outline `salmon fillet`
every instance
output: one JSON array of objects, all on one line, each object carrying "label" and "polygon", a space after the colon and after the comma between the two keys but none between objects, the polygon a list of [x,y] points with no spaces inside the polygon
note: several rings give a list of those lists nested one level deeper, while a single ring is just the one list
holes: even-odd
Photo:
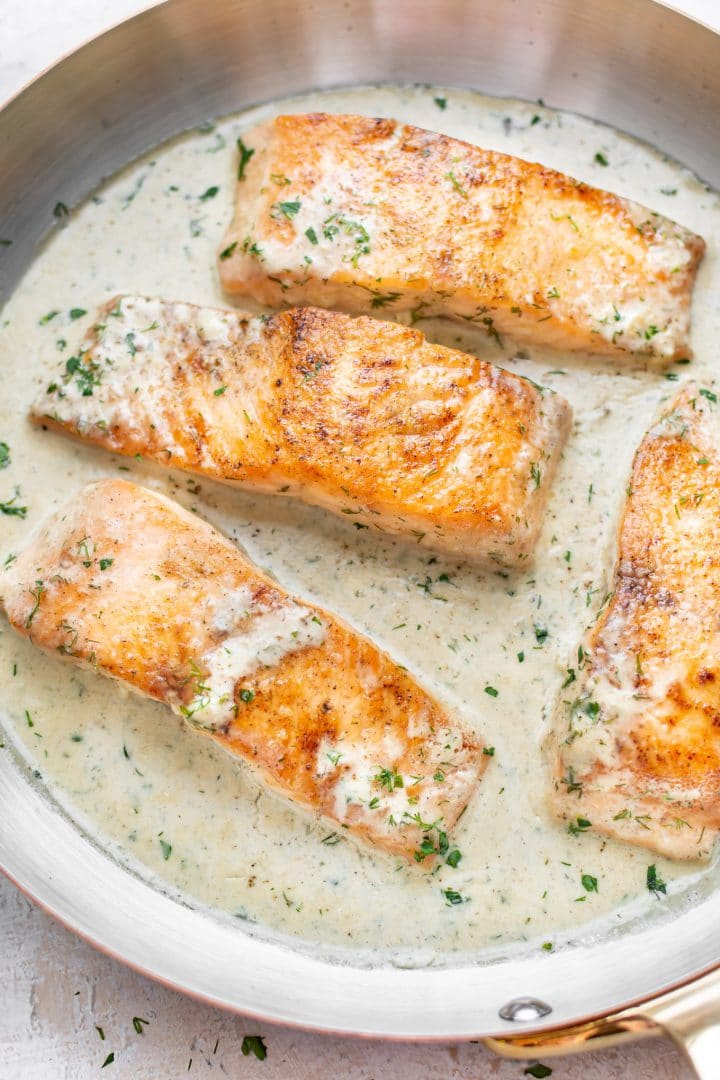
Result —
[{"label": "salmon fillet", "polygon": [[716,390],[690,385],[681,391],[666,413],[645,437],[636,454],[620,536],[613,592],[581,645],[578,670],[569,668],[555,732],[555,809],[574,829],[591,829],[678,859],[709,856],[720,826],[720,552],[717,535],[720,518],[720,412]]},{"label": "salmon fillet", "polygon": [[211,526],[164,497],[122,480],[105,480],[88,486],[48,523],[36,540],[0,575],[0,598],[12,626],[38,646],[119,681],[139,693],[164,703],[224,749],[258,769],[268,786],[378,847],[428,865],[448,851],[447,834],[465,808],[481,776],[484,760],[479,741],[385,653],[328,612],[293,598],[264,575]]},{"label": "salmon fillet", "polygon": [[532,552],[545,510],[548,490],[570,423],[570,408],[563,398],[464,353],[429,344],[419,332],[390,323],[314,309],[297,309],[269,317],[124,296],[105,307],[78,355],[70,359],[33,408],[32,419],[116,452],[143,457],[249,488],[297,497],[347,516],[352,523],[406,536],[432,548],[511,566],[523,564]]},{"label": "salmon fillet", "polygon": [[318,113],[273,117],[238,140],[241,154],[235,215],[219,251],[218,266],[222,286],[231,294],[249,295],[265,305],[314,304],[354,311],[412,311],[414,319],[434,314],[454,316],[477,323],[493,337],[508,334],[518,342],[608,353],[628,352],[665,362],[690,355],[688,340],[692,284],[705,244],[699,236],[640,205],[574,180],[554,170],[389,119]]}]

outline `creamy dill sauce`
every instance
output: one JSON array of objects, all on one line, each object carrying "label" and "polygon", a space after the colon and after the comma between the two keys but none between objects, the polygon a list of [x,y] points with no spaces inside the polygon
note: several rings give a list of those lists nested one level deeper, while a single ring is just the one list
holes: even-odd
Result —
[{"label": "creamy dill sauce", "polygon": [[[45,517],[90,479],[117,474],[171,495],[217,525],[290,590],[338,612],[389,651],[445,702],[458,708],[495,750],[484,779],[452,838],[463,854],[458,868],[443,866],[434,876],[358,846],[269,793],[244,769],[163,707],[128,696],[113,683],[41,654],[0,623],[0,667],[7,753],[19,751],[39,781],[99,843],[157,884],[270,929],[333,945],[399,950],[414,963],[443,952],[528,942],[531,948],[598,933],[660,907],[646,889],[646,867],[653,862],[671,892],[689,898],[712,885],[713,870],[675,863],[592,835],[570,836],[545,810],[548,779],[541,743],[549,714],[584,628],[593,620],[608,587],[617,526],[633,452],[660,404],[689,372],[711,378],[718,368],[720,276],[714,239],[720,232],[719,198],[684,170],[649,148],[601,125],[536,106],[450,90],[375,88],[318,94],[258,108],[175,140],[118,175],[73,215],[35,261],[0,319],[0,439],[10,446],[11,464],[0,472],[0,500],[27,507],[27,517],[0,516],[2,556],[19,548]],[[432,319],[418,324],[430,339],[479,354],[562,392],[575,408],[575,427],[554,485],[534,567],[505,577],[357,529],[323,512],[269,496],[253,496],[82,446],[30,427],[24,418],[32,400],[74,349],[100,302],[120,291],[230,307],[217,282],[213,256],[233,210],[237,135],[274,112],[318,109],[392,116],[552,166],[643,203],[704,235],[710,246],[695,289],[692,365],[671,367],[670,378],[633,368],[632,362],[501,347],[476,329]],[[597,878],[597,893],[584,890],[581,875]],[[460,893],[463,903],[447,904],[445,889]]]}]

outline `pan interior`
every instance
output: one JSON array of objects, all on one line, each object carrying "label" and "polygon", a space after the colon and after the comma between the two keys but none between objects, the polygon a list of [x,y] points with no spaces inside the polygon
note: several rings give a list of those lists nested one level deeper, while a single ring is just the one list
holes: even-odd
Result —
[{"label": "pan interior", "polygon": [[[5,629],[0,637],[0,666],[13,674],[2,691],[7,750],[95,846],[159,891],[257,936],[344,962],[422,967],[547,954],[603,940],[692,911],[715,887],[715,867],[675,863],[590,835],[572,836],[549,818],[545,803],[549,780],[542,743],[550,712],[585,626],[593,620],[609,589],[617,524],[633,452],[656,412],[687,371],[706,380],[718,376],[713,346],[720,330],[720,269],[712,246],[701,270],[694,301],[694,364],[659,375],[616,360],[516,347],[479,327],[424,319],[416,324],[432,340],[478,354],[564,394],[573,404],[576,424],[553,492],[533,571],[507,576],[483,571],[337,521],[322,511],[236,491],[137,461],[111,457],[28,427],[24,418],[30,401],[75,351],[100,302],[121,291],[226,306],[212,263],[235,197],[236,140],[256,122],[276,112],[322,110],[393,116],[554,167],[641,202],[710,238],[720,231],[719,198],[688,171],[652,148],[601,124],[537,105],[444,88],[375,86],[314,94],[262,106],[197,129],[151,152],[104,185],[61,224],[32,265],[3,312],[0,434],[12,452],[0,495],[28,507],[27,517],[5,517],[3,556],[17,550],[45,516],[92,478],[118,474],[167,493],[219,526],[286,586],[341,613],[465,716],[495,751],[485,780],[453,839],[462,853],[460,864],[429,875],[358,847],[262,790],[248,773],[153,703],[119,697],[116,686],[38,653]],[[669,887],[661,901],[645,887],[650,863]],[[588,874],[597,880],[597,892],[583,886]]]}]

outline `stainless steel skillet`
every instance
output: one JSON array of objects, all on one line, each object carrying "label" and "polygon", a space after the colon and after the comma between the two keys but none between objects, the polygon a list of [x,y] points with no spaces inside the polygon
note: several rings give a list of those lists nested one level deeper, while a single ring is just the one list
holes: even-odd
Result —
[{"label": "stainless steel skillet", "polygon": [[[13,241],[0,249],[0,297],[5,298],[29,263],[40,238],[54,225],[57,204],[71,206],[127,161],[176,132],[255,102],[317,87],[375,81],[434,82],[535,99],[588,114],[654,142],[719,187],[720,36],[648,0],[391,0],[305,0],[170,0],[109,32],[54,67],[0,112],[0,239]],[[325,1030],[398,1038],[453,1040],[493,1036],[492,1045],[528,1056],[652,1032],[659,1023],[683,1041],[706,1077],[720,1074],[720,956],[720,902],[710,894],[671,920],[601,941],[585,941],[555,954],[511,955],[490,964],[455,961],[438,968],[361,967],[348,955],[333,962],[319,961],[312,951],[247,935],[234,923],[185,906],[157,892],[109,859],[60,814],[5,755],[0,755],[0,864],[9,876],[72,929],[150,975],[225,1007],[275,1020]]]}]

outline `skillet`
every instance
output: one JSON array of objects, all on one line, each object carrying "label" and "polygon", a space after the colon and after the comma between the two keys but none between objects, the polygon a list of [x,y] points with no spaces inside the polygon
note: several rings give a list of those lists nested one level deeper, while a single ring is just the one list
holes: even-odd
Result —
[{"label": "skillet", "polygon": [[[720,187],[716,126],[720,107],[720,36],[651,0],[591,0],[518,0],[498,6],[486,0],[352,0],[340,5],[328,0],[301,5],[288,0],[168,0],[90,42],[41,76],[0,112],[0,235],[13,241],[0,258],[0,300],[5,301],[53,223],[57,203],[74,206],[108,176],[150,147],[208,118],[314,88],[386,81],[466,86],[585,113],[664,148],[715,187]],[[237,925],[178,903],[122,869],[63,816],[5,753],[0,759],[0,864],[7,875],[61,921],[109,953],[164,982],[221,1006],[273,1021],[321,1030],[398,1039],[433,1040],[487,1039],[495,1048],[524,1057],[572,1050],[664,1028],[683,1043],[702,1076],[715,1076],[720,1047],[720,905],[711,894],[668,921],[545,956],[512,955],[491,964],[450,963],[436,968],[363,967],[348,961],[329,964],[301,947],[287,947],[245,934]]]}]

